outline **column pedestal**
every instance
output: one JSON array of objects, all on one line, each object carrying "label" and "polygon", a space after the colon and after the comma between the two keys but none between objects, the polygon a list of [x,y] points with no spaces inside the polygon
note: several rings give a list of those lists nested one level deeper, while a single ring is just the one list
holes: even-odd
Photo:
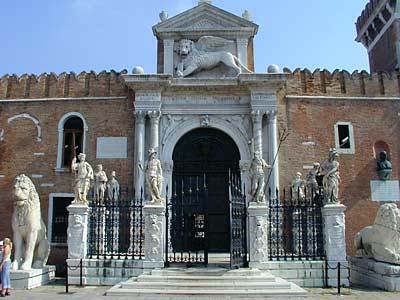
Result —
[{"label": "column pedestal", "polygon": [[143,210],[145,221],[145,259],[143,263],[144,270],[145,269],[161,268],[164,267],[164,251],[165,223],[165,207],[162,205],[144,205]]},{"label": "column pedestal", "polygon": [[269,208],[264,204],[260,205],[255,203],[250,203],[248,210],[248,221],[249,247],[249,268],[264,268],[263,265],[268,262],[268,214]]},{"label": "column pedestal", "polygon": [[[328,263],[331,268],[336,268],[339,261],[341,264],[342,269],[341,276],[341,284],[346,286],[349,284],[348,277],[348,264],[346,254],[345,225],[345,216],[344,211],[346,210],[346,206],[339,204],[327,204],[322,209],[323,226],[324,242],[324,246]],[[333,286],[337,286],[337,270],[328,270],[329,285]]]},{"label": "column pedestal", "polygon": [[88,245],[87,237],[88,235],[88,216],[89,208],[87,205],[79,204],[72,204],[67,207],[69,213],[68,220],[67,238],[68,248],[68,259],[85,259],[86,257]]}]

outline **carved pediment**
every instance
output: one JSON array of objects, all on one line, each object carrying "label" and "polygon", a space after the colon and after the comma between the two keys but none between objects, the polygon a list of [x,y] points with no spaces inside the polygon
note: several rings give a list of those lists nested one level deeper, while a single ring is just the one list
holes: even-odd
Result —
[{"label": "carved pediment", "polygon": [[227,29],[231,30],[235,28],[241,29],[245,28],[253,34],[251,35],[255,35],[258,29],[258,25],[241,17],[235,15],[207,3],[201,3],[193,8],[159,23],[152,28],[155,35],[168,32],[190,31],[203,30],[222,30]]}]

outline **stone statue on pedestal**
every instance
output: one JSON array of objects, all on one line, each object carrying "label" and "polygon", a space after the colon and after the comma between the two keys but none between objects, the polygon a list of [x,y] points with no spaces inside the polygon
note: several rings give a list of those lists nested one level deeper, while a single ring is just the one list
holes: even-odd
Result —
[{"label": "stone statue on pedestal", "polygon": [[108,199],[116,202],[117,200],[118,202],[120,191],[120,187],[119,183],[116,178],[116,173],[117,172],[113,171],[111,173],[111,178],[108,182],[107,185],[107,189]]},{"label": "stone statue on pedestal", "polygon": [[388,156],[386,151],[381,151],[379,154],[379,160],[377,163],[378,173],[380,180],[390,180],[392,172],[392,165],[390,161],[388,160]]},{"label": "stone statue on pedestal", "polygon": [[97,165],[96,171],[94,174],[94,200],[98,203],[99,203],[103,204],[104,202],[106,188],[106,184],[108,180],[107,176],[101,164]]},{"label": "stone statue on pedestal", "polygon": [[14,211],[11,219],[13,232],[13,240],[15,248],[14,259],[12,265],[12,270],[30,270],[31,268],[40,269],[45,266],[50,252],[50,246],[47,237],[46,227],[41,216],[39,195],[33,183],[30,178],[23,174],[16,177],[13,188],[14,204]]},{"label": "stone statue on pedestal", "polygon": [[297,172],[295,178],[292,182],[292,192],[295,200],[301,201],[305,199],[305,193],[304,188],[305,190],[305,184],[303,179],[301,178],[302,174],[299,172]]},{"label": "stone statue on pedestal", "polygon": [[325,203],[339,203],[339,197],[338,199],[339,189],[340,178],[339,171],[339,163],[337,160],[339,155],[336,149],[332,148],[329,152],[329,156],[328,160],[323,163],[321,167],[321,172],[323,176],[324,174],[323,180],[323,184],[325,196]]},{"label": "stone statue on pedestal", "polygon": [[271,168],[261,156],[261,154],[258,150],[254,152],[254,157],[252,161],[250,166],[251,186],[251,194],[253,198],[252,202],[262,203],[265,202],[265,176],[267,168]]},{"label": "stone statue on pedestal", "polygon": [[[163,178],[161,162],[156,157],[157,153],[155,149],[151,148],[148,152],[148,160],[146,161],[146,165],[144,171],[145,171],[145,175],[147,188],[151,198],[150,203],[153,204],[164,204],[164,199],[161,195],[162,190]],[[141,165],[138,166],[143,169]]]},{"label": "stone statue on pedestal", "polygon": [[78,154],[79,162],[76,161],[76,157],[72,160],[71,169],[75,174],[75,190],[74,188],[75,195],[74,199],[72,203],[88,205],[87,194],[90,188],[90,181],[93,180],[93,170],[89,163],[85,161],[86,155],[82,153]]}]

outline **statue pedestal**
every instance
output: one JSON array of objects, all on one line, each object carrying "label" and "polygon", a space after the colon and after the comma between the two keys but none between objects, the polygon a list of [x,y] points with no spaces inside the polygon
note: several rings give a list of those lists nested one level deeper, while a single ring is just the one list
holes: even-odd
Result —
[{"label": "statue pedestal", "polygon": [[400,265],[395,265],[387,263],[382,262],[378,262],[372,259],[364,257],[350,257],[349,261],[350,261],[351,276],[350,279],[351,283],[353,283],[369,287],[374,287],[388,291],[400,291]]},{"label": "statue pedestal", "polygon": [[10,271],[11,288],[19,290],[28,289],[32,289],[47,284],[55,278],[55,266],[46,266],[41,269],[21,270],[14,271]]},{"label": "statue pedestal", "polygon": [[[324,246],[326,253],[326,258],[330,267],[335,268],[337,267],[337,263],[340,262],[343,269],[341,273],[341,284],[347,286],[349,285],[348,274],[348,266],[346,252],[345,227],[345,216],[344,212],[347,207],[339,203],[336,204],[327,204],[322,209],[324,244]],[[328,270],[328,276],[330,280],[330,285],[335,286],[337,285],[337,270]]]},{"label": "statue pedestal", "polygon": [[147,204],[143,207],[143,211],[145,222],[145,259],[143,263],[143,268],[146,269],[160,268],[164,267],[164,247],[165,225],[165,209],[164,205],[157,205]]},{"label": "statue pedestal", "polygon": [[69,211],[67,237],[68,235],[68,259],[82,259],[86,258],[88,244],[87,240],[88,236],[88,220],[89,206],[82,204],[72,204],[67,207],[68,213]]},{"label": "statue pedestal", "polygon": [[249,268],[262,268],[263,264],[268,263],[268,214],[269,210],[267,205],[264,203],[260,204],[254,203],[250,203],[248,210],[248,231],[250,244],[249,245]]}]

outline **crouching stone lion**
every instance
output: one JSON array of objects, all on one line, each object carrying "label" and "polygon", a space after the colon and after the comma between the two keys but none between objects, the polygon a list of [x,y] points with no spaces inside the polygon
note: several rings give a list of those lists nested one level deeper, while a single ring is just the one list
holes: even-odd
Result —
[{"label": "crouching stone lion", "polygon": [[39,196],[33,183],[30,178],[25,175],[20,175],[15,178],[13,193],[14,199],[14,212],[12,218],[13,237],[15,248],[14,260],[12,266],[12,270],[28,270],[32,268],[40,268],[44,267],[47,261],[50,250],[49,243],[47,239],[46,228],[41,216]]},{"label": "crouching stone lion", "polygon": [[380,208],[376,217],[373,225],[364,228],[355,236],[355,245],[358,255],[371,257],[378,261],[400,265],[400,209],[394,204],[383,204]]}]

